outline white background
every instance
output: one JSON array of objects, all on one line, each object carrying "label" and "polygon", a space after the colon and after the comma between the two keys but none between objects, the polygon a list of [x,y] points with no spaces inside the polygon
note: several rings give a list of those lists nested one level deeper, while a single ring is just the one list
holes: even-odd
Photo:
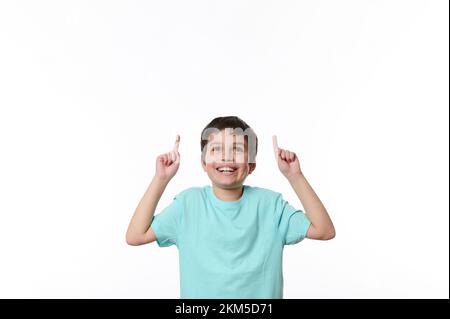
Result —
[{"label": "white background", "polygon": [[1,1],[0,10],[0,298],[179,298],[178,252],[174,246],[162,249],[154,243],[134,248],[125,244],[125,233],[130,219],[153,174],[156,155],[171,150],[176,133],[181,135],[179,172],[164,194],[157,212],[171,202],[173,195],[190,186],[201,186],[210,183],[200,164],[200,131],[214,116],[238,115],[250,124],[259,136],[260,146],[255,173],[245,181],[249,185],[269,188],[283,193],[292,205],[302,206],[277,168],[272,154],[271,135],[277,133],[280,146],[298,152],[302,170],[332,216],[338,235],[329,242],[306,240],[284,250],[285,298],[449,298],[448,127],[449,80],[448,1],[204,1]]}]

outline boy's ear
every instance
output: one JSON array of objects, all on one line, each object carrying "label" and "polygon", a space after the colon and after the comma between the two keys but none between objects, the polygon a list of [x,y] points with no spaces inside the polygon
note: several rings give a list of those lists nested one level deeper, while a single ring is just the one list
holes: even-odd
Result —
[{"label": "boy's ear", "polygon": [[256,163],[250,163],[249,166],[249,174],[250,174],[254,171],[256,167]]},{"label": "boy's ear", "polygon": [[203,157],[201,154],[201,164],[204,171],[206,172],[206,162],[205,162]]}]

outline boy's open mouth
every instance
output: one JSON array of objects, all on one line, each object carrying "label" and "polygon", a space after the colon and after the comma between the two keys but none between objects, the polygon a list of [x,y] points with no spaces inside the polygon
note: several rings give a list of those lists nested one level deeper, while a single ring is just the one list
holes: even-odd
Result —
[{"label": "boy's open mouth", "polygon": [[235,173],[237,169],[229,166],[220,166],[222,167],[217,167],[216,170],[220,173],[224,175],[231,175]]}]

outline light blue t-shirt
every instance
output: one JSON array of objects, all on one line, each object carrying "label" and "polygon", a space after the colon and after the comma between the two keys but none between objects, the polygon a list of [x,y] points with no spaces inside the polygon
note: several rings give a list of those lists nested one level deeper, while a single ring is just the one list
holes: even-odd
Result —
[{"label": "light blue t-shirt", "polygon": [[181,298],[283,298],[282,254],[284,245],[296,244],[305,238],[310,222],[302,210],[296,209],[283,199],[281,194],[267,189],[245,185],[241,198],[237,201],[223,201],[216,197],[211,186],[189,188],[176,195],[172,203],[152,219],[151,226],[157,238],[157,242],[160,247],[176,245],[179,251],[180,281]]}]

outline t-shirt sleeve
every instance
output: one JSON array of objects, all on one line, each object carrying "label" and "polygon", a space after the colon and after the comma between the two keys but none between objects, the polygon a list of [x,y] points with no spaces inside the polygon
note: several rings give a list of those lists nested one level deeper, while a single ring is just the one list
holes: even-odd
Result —
[{"label": "t-shirt sleeve", "polygon": [[295,208],[282,198],[281,194],[277,199],[277,209],[278,225],[278,229],[281,235],[284,245],[292,245],[297,243],[301,241],[305,238],[311,222],[302,210]]},{"label": "t-shirt sleeve", "polygon": [[171,204],[165,208],[158,214],[154,216],[152,220],[150,225],[154,232],[156,236],[156,240],[159,247],[167,247],[175,244],[176,246],[178,243],[179,233],[181,220],[182,210],[181,199],[177,196],[175,196]]}]

